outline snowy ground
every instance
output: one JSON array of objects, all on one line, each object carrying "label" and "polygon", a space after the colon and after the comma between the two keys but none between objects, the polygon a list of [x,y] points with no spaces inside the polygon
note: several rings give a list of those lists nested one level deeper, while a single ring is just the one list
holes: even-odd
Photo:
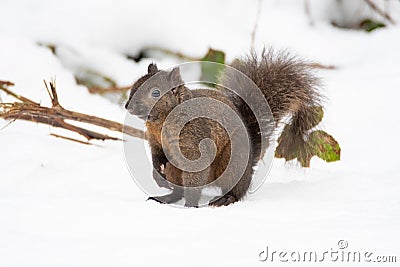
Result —
[{"label": "snowy ground", "polygon": [[[397,108],[400,84],[400,26],[394,26],[370,33],[337,29],[328,24],[333,11],[321,2],[311,1],[316,25],[311,27],[300,0],[264,1],[256,37],[256,47],[260,49],[265,44],[281,48],[289,48],[309,59],[338,66],[338,70],[327,70],[318,72],[325,82],[324,93],[328,97],[323,127],[338,140],[342,149],[342,161],[328,164],[318,159],[312,160],[310,169],[285,166],[283,160],[276,160],[267,181],[259,191],[247,197],[246,201],[222,208],[180,209],[145,201],[147,197],[134,183],[125,165],[121,142],[95,142],[90,146],[55,138],[48,134],[64,132],[41,125],[18,121],[0,131],[0,266],[247,266],[272,264],[259,261],[259,253],[267,248],[282,251],[325,251],[338,250],[337,241],[346,240],[349,245],[347,251],[370,251],[377,255],[395,255],[399,263],[400,215],[398,137],[400,133],[400,121]],[[109,75],[121,85],[127,85],[144,73],[150,59],[135,63],[122,56],[123,52],[135,53],[144,45],[157,45],[197,56],[203,55],[209,46],[226,51],[229,60],[249,50],[251,33],[257,11],[257,2],[235,1],[159,2],[100,1],[1,1],[2,22],[0,26],[0,80],[10,80],[16,84],[15,91],[44,104],[50,104],[41,79],[56,77],[61,103],[67,108],[120,121],[124,120],[125,110],[101,96],[90,95],[84,87],[75,84],[73,69],[88,66]],[[75,56],[65,49],[64,57],[57,58],[46,48],[38,46],[36,42],[51,42],[78,51],[81,56]],[[162,59],[159,66],[168,67],[177,63],[172,59]],[[324,266],[345,264],[326,260]],[[1,100],[12,100],[1,92]],[[390,10],[400,11],[399,4]],[[7,121],[0,121],[0,127],[6,125]]]}]

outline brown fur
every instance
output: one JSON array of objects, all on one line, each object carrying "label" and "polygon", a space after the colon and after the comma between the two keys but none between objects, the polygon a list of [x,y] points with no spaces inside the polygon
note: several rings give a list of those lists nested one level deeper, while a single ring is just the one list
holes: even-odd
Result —
[{"label": "brown fur", "polygon": [[[229,137],[224,128],[216,122],[205,118],[196,118],[185,125],[180,133],[175,133],[179,139],[167,138],[167,144],[164,148],[172,155],[177,152],[171,150],[170,144],[178,142],[182,154],[191,161],[200,157],[199,142],[205,138],[211,138],[216,145],[217,151],[215,159],[207,169],[195,173],[182,171],[168,162],[161,145],[161,130],[164,122],[171,110],[186,100],[204,96],[216,99],[228,105],[239,113],[247,128],[251,143],[250,157],[247,163],[247,168],[238,183],[232,188],[231,181],[225,181],[219,186],[232,189],[224,196],[209,203],[216,206],[227,205],[242,199],[248,190],[253,173],[253,168],[262,156],[260,128],[254,115],[248,106],[237,96],[229,92],[203,89],[199,90],[190,90],[184,86],[178,68],[170,72],[159,71],[155,65],[151,64],[148,69],[148,73],[137,81],[133,86],[126,107],[132,114],[140,116],[153,103],[147,93],[134,102],[132,97],[140,86],[156,73],[162,78],[152,84],[146,85],[149,91],[156,86],[166,92],[156,103],[146,121],[147,130],[146,134],[151,148],[154,169],[159,172],[164,165],[164,178],[174,184],[184,186],[188,188],[203,185],[215,180],[224,172],[230,160],[231,148]],[[318,81],[310,72],[308,65],[284,52],[277,53],[271,50],[264,50],[259,58],[253,53],[246,58],[234,60],[232,66],[250,77],[263,93],[277,122],[281,121],[287,115],[292,115],[290,136],[286,137],[289,143],[299,139],[313,122],[315,115],[310,107],[319,104],[320,96],[317,92]],[[186,206],[197,206],[201,192],[189,191],[187,195],[181,189],[173,188],[172,194],[155,198],[159,201],[171,203],[185,196]],[[219,80],[228,86],[230,82],[237,82],[227,73],[223,73]],[[159,186],[169,187],[164,182],[153,175]],[[223,109],[217,110],[212,111],[223,116]]]}]

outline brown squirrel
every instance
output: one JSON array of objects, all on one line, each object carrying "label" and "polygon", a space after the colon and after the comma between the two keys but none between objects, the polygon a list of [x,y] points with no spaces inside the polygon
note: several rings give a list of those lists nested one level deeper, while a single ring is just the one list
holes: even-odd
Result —
[{"label": "brown squirrel", "polygon": [[[190,121],[175,135],[180,137],[162,142],[161,135],[163,124],[171,111],[183,102],[200,97],[208,97],[222,102],[238,113],[246,127],[249,139],[250,153],[244,172],[238,182],[234,184],[228,179],[218,185],[222,188],[231,188],[226,194],[211,201],[208,205],[219,206],[228,205],[242,199],[248,190],[254,172],[253,168],[258,162],[265,151],[261,151],[261,134],[259,125],[255,115],[246,103],[237,95],[227,90],[191,89],[187,88],[182,80],[179,68],[175,68],[169,72],[158,69],[153,63],[148,66],[148,73],[139,79],[133,84],[128,101],[125,106],[130,113],[146,120],[146,136],[151,149],[153,165],[153,177],[159,186],[172,189],[171,193],[164,196],[152,197],[148,198],[164,203],[173,203],[185,197],[185,206],[197,207],[201,192],[189,189],[215,181],[226,169],[231,157],[231,143],[227,132],[219,123],[207,118],[197,118]],[[304,146],[304,133],[314,125],[317,117],[316,111],[313,107],[320,104],[321,96],[318,91],[319,81],[312,73],[308,64],[284,51],[278,52],[268,49],[264,49],[259,57],[253,52],[246,57],[234,60],[231,66],[245,74],[259,87],[268,103],[275,121],[275,126],[285,118],[290,115],[289,130],[290,135],[280,142],[289,150],[293,147],[299,145]],[[200,157],[199,142],[207,137],[213,140],[216,148],[215,157],[212,162],[206,169],[195,172],[182,171],[169,162],[163,151],[169,151],[169,155],[174,155],[173,144],[177,143],[184,157],[190,160],[195,160]],[[222,73],[218,79],[225,84],[236,81],[227,73]],[[223,110],[214,109],[213,113],[222,114]],[[141,86],[140,95],[132,98]],[[158,74],[156,79],[148,79],[154,75]],[[171,186],[166,181],[178,186]],[[159,172],[163,174],[160,178]]]}]

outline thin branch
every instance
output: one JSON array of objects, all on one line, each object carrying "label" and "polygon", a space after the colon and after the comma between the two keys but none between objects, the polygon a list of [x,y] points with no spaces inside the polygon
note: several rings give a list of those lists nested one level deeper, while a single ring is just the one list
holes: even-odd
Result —
[{"label": "thin branch", "polygon": [[144,134],[141,130],[112,121],[94,116],[68,110],[51,108],[41,106],[15,102],[16,103],[0,103],[0,107],[3,109],[0,113],[0,117],[7,120],[12,120],[12,119],[32,121],[34,122],[46,124],[56,127],[63,128],[79,133],[89,140],[92,139],[97,139],[106,140],[104,139],[118,140],[118,138],[112,137],[94,132],[89,130],[66,123],[64,120],[68,120],[82,122],[102,127],[114,131],[124,133],[139,138],[144,139]]},{"label": "thin branch", "polygon": [[90,93],[98,94],[113,93],[125,92],[131,89],[131,86],[115,87],[117,86],[107,87],[108,88],[99,87],[93,86],[95,87],[89,87],[88,89]]},{"label": "thin branch", "polygon": [[332,70],[337,69],[337,67],[333,65],[324,65],[320,63],[311,63],[307,65],[312,68],[323,69]]},{"label": "thin branch", "polygon": [[[24,97],[18,95],[4,87],[0,87],[5,92],[15,97],[22,102],[6,103],[0,103],[0,117],[7,120],[23,120],[50,125],[50,126],[62,128],[75,132],[83,136],[89,140],[93,139],[108,140],[121,140],[121,139],[96,132],[64,122],[67,120],[81,122],[98,126],[111,130],[127,134],[131,136],[143,139],[145,138],[144,132],[138,129],[113,121],[94,116],[72,111],[65,109],[59,104],[55,83],[51,81],[48,85],[45,81],[46,88],[52,101],[53,107],[45,107]],[[0,81],[0,85],[5,85],[5,82]]]},{"label": "thin branch", "polygon": [[258,4],[256,18],[252,33],[251,34],[251,48],[254,49],[255,47],[255,37],[257,30],[260,17],[261,14],[262,0],[258,0]]},{"label": "thin branch", "polygon": [[77,142],[81,144],[89,145],[93,145],[91,143],[82,141],[77,139],[72,138],[60,135],[52,133],[50,135],[55,137],[65,139],[71,141]]},{"label": "thin branch", "polygon": [[311,13],[310,4],[309,0],[304,0],[304,4],[305,12],[308,18],[309,18],[309,22],[312,27],[314,25],[314,23]]},{"label": "thin branch", "polygon": [[0,86],[14,86],[14,83],[13,83],[9,81],[1,81],[0,79]]},{"label": "thin branch", "polygon": [[389,14],[376,5],[372,0],[364,0],[365,3],[372,9],[381,16],[383,17],[387,20],[392,24],[395,25],[396,23]]},{"label": "thin branch", "polygon": [[[43,81],[44,83],[47,91],[51,100],[53,108],[54,107],[62,108],[59,102],[58,97],[58,96],[55,85],[55,80],[51,81],[48,84],[44,79]],[[50,90],[49,88],[50,86]]]},{"label": "thin branch", "polygon": [[46,81],[44,80],[43,79],[44,84],[50,99],[52,100],[53,98],[51,91],[50,91]]},{"label": "thin branch", "polygon": [[0,81],[0,90],[1,90],[19,100],[25,103],[35,104],[39,104],[35,102],[34,101],[22,96],[15,93],[6,88],[6,86],[13,86],[14,84],[10,82],[6,81]]},{"label": "thin branch", "polygon": [[7,123],[7,124],[0,128],[0,131],[4,129],[17,120],[15,119],[12,120]]}]

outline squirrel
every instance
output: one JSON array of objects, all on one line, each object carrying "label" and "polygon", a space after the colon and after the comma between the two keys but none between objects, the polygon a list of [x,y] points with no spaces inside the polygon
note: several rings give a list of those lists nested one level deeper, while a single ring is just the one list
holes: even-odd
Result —
[{"label": "squirrel", "polygon": [[[209,202],[209,206],[225,206],[243,199],[249,188],[254,171],[254,167],[262,157],[264,152],[261,147],[261,130],[255,115],[246,103],[237,95],[227,90],[197,89],[190,89],[186,87],[181,77],[179,68],[175,68],[171,71],[159,70],[156,64],[152,63],[148,67],[148,72],[134,83],[125,106],[129,113],[142,119],[146,120],[146,138],[150,144],[153,166],[153,178],[159,186],[172,189],[171,194],[148,198],[163,203],[173,203],[184,198],[186,207],[197,207],[201,193],[190,189],[215,181],[226,169],[231,157],[231,144],[229,136],[225,129],[217,122],[207,118],[197,118],[190,121],[175,135],[179,140],[161,140],[163,125],[168,115],[174,108],[188,100],[203,97],[215,99],[227,105],[238,114],[246,127],[250,146],[250,153],[244,172],[235,185],[229,179],[222,182],[219,186],[231,189],[222,196],[217,197]],[[234,60],[230,66],[247,75],[259,88],[267,101],[275,121],[274,126],[278,127],[279,122],[290,116],[289,126],[289,132],[281,142],[288,150],[297,146],[305,146],[304,135],[316,122],[318,115],[315,106],[320,105],[322,96],[319,92],[320,80],[313,75],[310,65],[286,51],[276,51],[272,49],[264,49],[259,56],[253,51],[249,55]],[[182,171],[173,165],[167,158],[164,151],[168,151],[171,156],[178,152],[173,150],[173,144],[177,142],[183,156],[191,161],[200,158],[199,142],[207,137],[213,140],[215,145],[215,157],[209,166],[203,170],[195,172]],[[229,74],[222,73],[219,77],[219,81],[228,84],[233,81]],[[145,86],[139,96],[133,97],[139,88]],[[223,110],[213,110],[217,115]],[[157,74],[158,79],[149,79]],[[171,184],[180,186],[171,188]],[[162,94],[163,89],[167,91]]]}]

